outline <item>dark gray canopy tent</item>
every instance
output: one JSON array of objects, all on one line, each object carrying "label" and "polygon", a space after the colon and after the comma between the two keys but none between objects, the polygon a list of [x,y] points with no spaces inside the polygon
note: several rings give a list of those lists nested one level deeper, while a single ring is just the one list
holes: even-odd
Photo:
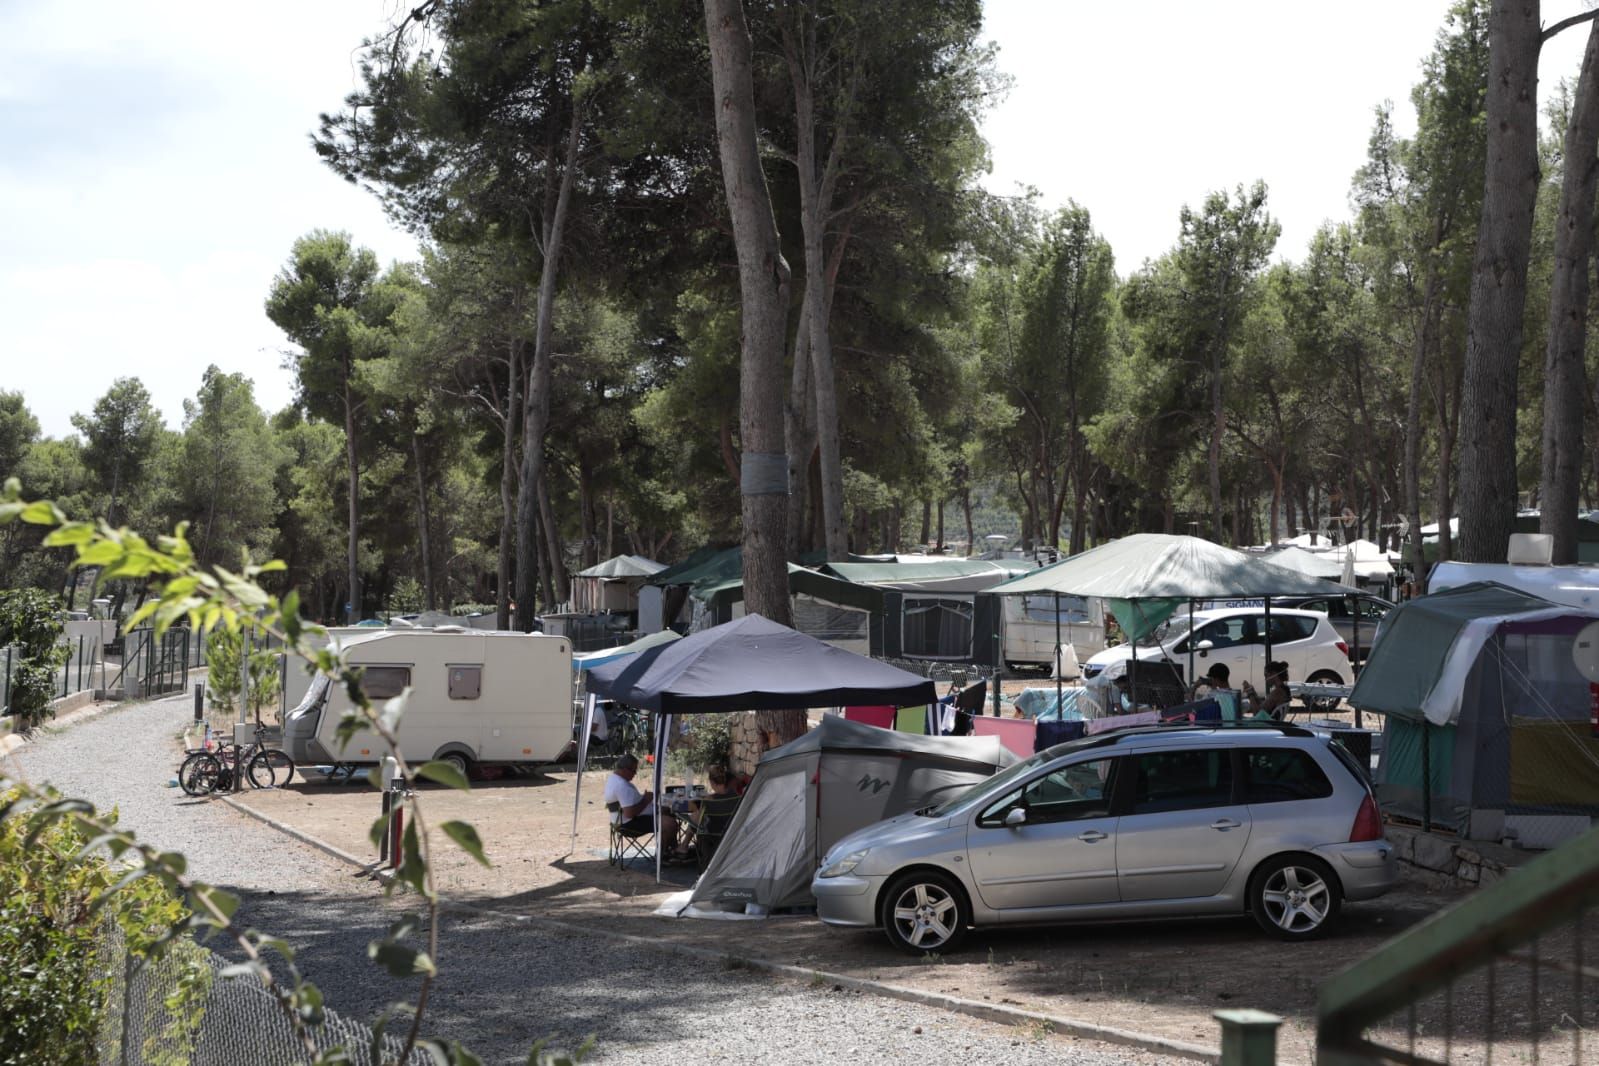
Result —
[{"label": "dark gray canopy tent", "polygon": [[713,859],[693,891],[690,906],[743,911],[752,903],[768,910],[812,905],[811,882],[823,855],[842,837],[865,826],[947,799],[1018,760],[994,737],[935,737],[900,733],[830,716],[806,734],[763,755],[753,781]]},{"label": "dark gray canopy tent", "polygon": [[751,710],[771,710],[858,705],[912,706],[937,702],[936,687],[929,679],[830,645],[755,613],[598,667],[588,673],[589,693],[657,713],[657,723],[654,791],[659,794],[665,742],[673,715]]}]

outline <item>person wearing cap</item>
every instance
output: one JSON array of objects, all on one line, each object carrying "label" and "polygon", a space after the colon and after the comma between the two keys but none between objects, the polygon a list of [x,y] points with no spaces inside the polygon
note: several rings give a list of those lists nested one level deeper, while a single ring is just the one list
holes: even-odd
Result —
[{"label": "person wearing cap", "polygon": [[[632,753],[626,753],[619,758],[613,771],[607,778],[604,791],[604,804],[616,802],[621,810],[611,813],[612,821],[632,832],[648,831],[654,827],[654,815],[651,809],[654,799],[653,793],[646,791],[641,793],[632,783],[638,771],[639,761]],[[662,811],[659,832],[660,838],[666,842],[668,851],[675,850],[678,833],[678,824],[675,816]]]},{"label": "person wearing cap", "polygon": [[1191,699],[1202,700],[1219,692],[1231,692],[1230,677],[1230,670],[1224,663],[1216,663],[1211,666],[1206,674],[1195,683]]}]

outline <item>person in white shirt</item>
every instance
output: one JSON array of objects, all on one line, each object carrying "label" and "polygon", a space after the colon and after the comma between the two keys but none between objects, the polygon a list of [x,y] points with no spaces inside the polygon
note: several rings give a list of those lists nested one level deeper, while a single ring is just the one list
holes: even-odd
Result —
[{"label": "person in white shirt", "polygon": [[613,771],[606,781],[604,791],[604,801],[608,808],[612,802],[619,804],[620,811],[610,813],[611,820],[631,830],[652,828],[654,823],[650,811],[653,795],[649,792],[640,792],[632,783],[639,766],[638,759],[633,754],[624,754],[619,758]]}]

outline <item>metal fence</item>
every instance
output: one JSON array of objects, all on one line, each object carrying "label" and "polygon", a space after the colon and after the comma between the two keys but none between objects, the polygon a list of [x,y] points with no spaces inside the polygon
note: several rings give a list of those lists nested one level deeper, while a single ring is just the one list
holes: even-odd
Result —
[{"label": "metal fence", "polygon": [[[105,1007],[95,1041],[98,1062],[106,1066],[293,1066],[309,1057],[276,999],[251,976],[223,977],[230,961],[191,941],[179,941],[155,960],[142,960],[129,953],[115,921],[104,924],[94,965],[95,977],[104,990]],[[383,1034],[377,1060],[372,1056],[373,1033],[369,1027],[326,1009],[324,1023],[310,1032],[318,1052],[341,1046],[353,1065],[399,1064],[404,1041],[392,1033]],[[432,1062],[426,1054],[414,1049],[404,1066]]]}]

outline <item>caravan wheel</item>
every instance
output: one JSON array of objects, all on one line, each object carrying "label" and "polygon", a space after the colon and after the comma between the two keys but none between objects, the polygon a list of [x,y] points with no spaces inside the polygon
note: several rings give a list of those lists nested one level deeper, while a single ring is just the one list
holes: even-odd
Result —
[{"label": "caravan wheel", "polygon": [[439,761],[443,762],[451,766],[465,778],[470,780],[472,761],[465,755],[457,751],[451,751],[437,757]]},{"label": "caravan wheel", "polygon": [[964,937],[971,919],[964,895],[954,878],[936,870],[922,870],[910,873],[892,882],[883,897],[882,925],[891,943],[902,951],[918,955],[951,950]]}]

